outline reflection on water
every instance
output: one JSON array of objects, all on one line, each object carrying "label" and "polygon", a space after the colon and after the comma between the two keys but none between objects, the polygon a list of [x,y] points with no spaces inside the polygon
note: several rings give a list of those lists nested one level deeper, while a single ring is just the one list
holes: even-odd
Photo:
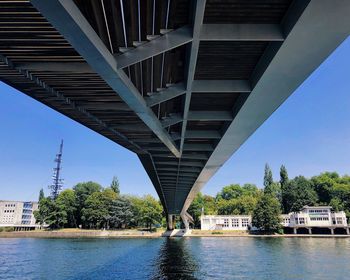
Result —
[{"label": "reflection on water", "polygon": [[137,239],[0,239],[0,279],[77,279],[214,279],[266,279],[270,280],[291,279],[313,279],[317,280],[340,279],[349,279],[350,271],[350,239],[322,238],[245,238],[212,237],[208,238],[177,238]]},{"label": "reflection on water", "polygon": [[184,238],[168,238],[164,240],[163,244],[160,249],[158,255],[154,261],[154,265],[157,269],[155,275],[154,273],[153,279],[189,279],[187,280],[197,279],[195,275],[198,270],[198,265],[195,258],[189,250],[188,246],[189,240]]}]

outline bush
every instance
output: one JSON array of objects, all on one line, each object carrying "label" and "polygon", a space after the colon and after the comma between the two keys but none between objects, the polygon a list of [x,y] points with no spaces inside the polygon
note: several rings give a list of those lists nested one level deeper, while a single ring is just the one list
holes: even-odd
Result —
[{"label": "bush", "polygon": [[14,231],[14,227],[0,227],[0,232],[10,232]]}]

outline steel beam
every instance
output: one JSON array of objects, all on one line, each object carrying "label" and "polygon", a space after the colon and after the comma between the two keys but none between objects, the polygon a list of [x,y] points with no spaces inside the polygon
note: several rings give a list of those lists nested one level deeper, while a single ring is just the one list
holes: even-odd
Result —
[{"label": "steel beam", "polygon": [[233,120],[233,116],[232,112],[228,111],[190,111],[189,113],[188,111],[188,116],[187,120],[190,121],[231,121]]},{"label": "steel beam", "polygon": [[183,121],[183,119],[181,115],[179,114],[172,114],[172,115],[165,118],[161,121],[162,125],[164,128],[174,125]]},{"label": "steel beam", "polygon": [[203,41],[265,41],[269,42],[274,41],[283,41],[284,37],[283,33],[279,24],[203,24],[200,35],[200,40]]},{"label": "steel beam", "polygon": [[115,59],[77,7],[72,0],[31,0],[31,2],[40,12],[65,38],[87,62],[95,72],[99,74],[107,83],[129,106],[145,123],[169,149],[175,156],[180,156],[179,150],[177,149],[176,145],[170,136],[163,128],[160,122],[151,109],[146,104],[143,98],[135,87],[126,75],[123,70],[119,70]]},{"label": "steel beam", "polygon": [[186,91],[185,87],[183,83],[179,83],[169,87],[164,90],[154,93],[149,97],[146,97],[145,100],[148,106],[151,107],[155,105],[157,105],[166,101],[172,99],[185,93]]},{"label": "steel beam", "polygon": [[[186,121],[231,121],[233,120],[233,116],[232,112],[228,111],[192,111],[188,112]],[[173,114],[173,115],[163,119],[162,122],[162,126],[164,127],[168,127],[184,121],[180,114]],[[176,134],[173,139],[177,139],[177,138]],[[181,138],[185,138],[187,137],[183,137]]]},{"label": "steel beam", "polygon": [[180,146],[180,153],[182,153],[183,149],[184,142],[184,138],[187,127],[187,119],[189,112],[192,90],[192,85],[194,78],[197,60],[200,41],[200,34],[203,22],[204,15],[206,3],[206,0],[197,0],[193,1],[194,5],[193,20],[193,39],[191,44],[187,51],[189,52],[188,57],[186,68],[187,68],[186,93],[183,114],[183,118],[184,120],[182,124]]},{"label": "steel beam", "polygon": [[22,63],[16,64],[16,68],[32,71],[48,71],[61,72],[90,73],[94,73],[94,72],[88,63],[84,62],[25,62],[27,63]]},{"label": "steel beam", "polygon": [[344,0],[318,0],[316,1],[298,1],[299,3],[307,5],[300,16],[295,19],[291,19],[292,25],[284,19],[284,23],[292,27],[283,43],[270,60],[269,64],[262,75],[260,75],[253,90],[241,108],[237,110],[237,114],[207,162],[186,198],[182,211],[186,211],[197,194],[204,185],[243,143],[304,81],[350,34],[350,1]]},{"label": "steel beam", "polygon": [[183,149],[185,151],[205,151],[212,152],[214,150],[212,145],[208,144],[186,144],[185,142]]},{"label": "steel beam", "polygon": [[207,93],[212,93],[210,92],[219,93],[250,93],[251,91],[251,86],[249,81],[247,80],[194,80],[192,84],[192,92]]},{"label": "steel beam", "polygon": [[[203,167],[204,165],[204,164],[200,162],[192,161],[187,162],[181,161],[181,166],[186,166]],[[177,166],[180,164],[177,162],[168,161],[165,161],[161,162],[156,162],[157,167],[159,165],[170,165]]]},{"label": "steel beam", "polygon": [[214,130],[187,130],[185,136],[186,139],[219,139],[223,136],[218,131]]},{"label": "steel beam", "polygon": [[191,28],[187,27],[182,27],[177,29],[149,42],[115,57],[118,65],[118,69],[121,69],[145,60],[170,50],[188,43],[192,41],[192,32]]}]

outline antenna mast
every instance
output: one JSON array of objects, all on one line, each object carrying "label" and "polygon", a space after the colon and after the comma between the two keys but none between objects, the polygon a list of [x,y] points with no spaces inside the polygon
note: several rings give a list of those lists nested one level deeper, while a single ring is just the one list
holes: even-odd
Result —
[{"label": "antenna mast", "polygon": [[54,161],[57,163],[55,168],[53,170],[53,174],[52,178],[53,180],[53,184],[48,187],[51,189],[51,195],[52,199],[56,199],[59,193],[63,186],[63,180],[64,179],[60,178],[61,164],[62,160],[63,144],[63,140],[61,140],[61,142],[59,152],[60,153],[56,154],[56,157]]}]

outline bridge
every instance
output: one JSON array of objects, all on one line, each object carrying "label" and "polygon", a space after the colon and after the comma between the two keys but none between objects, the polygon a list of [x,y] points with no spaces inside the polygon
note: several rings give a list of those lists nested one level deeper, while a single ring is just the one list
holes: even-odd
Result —
[{"label": "bridge", "polygon": [[332,52],[350,33],[350,0],[126,0],[1,0],[0,5],[0,78],[4,82],[137,154],[151,180],[168,215],[168,225],[171,229],[173,215],[181,215],[186,226],[190,218],[186,211],[200,189],[245,141],[295,90]]}]

